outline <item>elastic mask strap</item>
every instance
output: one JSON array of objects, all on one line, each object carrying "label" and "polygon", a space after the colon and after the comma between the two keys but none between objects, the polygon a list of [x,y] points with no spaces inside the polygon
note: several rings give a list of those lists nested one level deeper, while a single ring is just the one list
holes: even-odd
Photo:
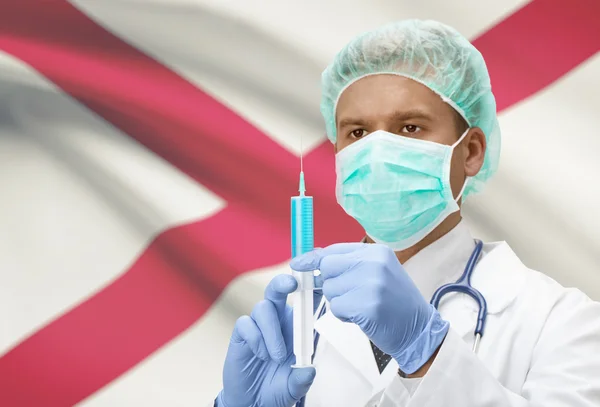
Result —
[{"label": "elastic mask strap", "polygon": [[[468,181],[470,177],[465,177],[465,180],[461,189],[461,190],[458,195],[455,199],[455,202],[459,202],[458,201],[462,196],[465,190],[468,183]],[[453,151],[457,145],[461,143],[466,136],[470,128],[467,128],[461,136],[451,147]]]},{"label": "elastic mask strap", "polygon": [[459,202],[458,201],[462,196],[465,190],[467,185],[470,178],[471,177],[467,177],[469,176],[465,177],[465,180],[460,192],[459,193],[457,197],[455,198],[455,202]]},{"label": "elastic mask strap", "polygon": [[470,128],[467,128],[458,140],[452,145],[451,146],[452,149],[454,150],[454,149],[457,145],[461,143],[466,136]]}]

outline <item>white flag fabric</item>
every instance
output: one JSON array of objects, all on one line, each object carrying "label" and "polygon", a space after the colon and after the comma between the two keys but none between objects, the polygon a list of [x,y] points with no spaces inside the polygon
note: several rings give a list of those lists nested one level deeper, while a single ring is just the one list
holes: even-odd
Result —
[{"label": "white flag fabric", "polygon": [[306,181],[315,200],[315,243],[319,246],[361,238],[360,228],[335,204],[333,150],[326,138],[318,107],[320,74],[337,50],[356,34],[394,20],[417,17],[437,19],[451,25],[470,38],[486,58],[498,104],[503,139],[500,169],[482,194],[468,199],[464,214],[475,236],[488,240],[507,240],[527,265],[600,300],[600,218],[596,209],[600,200],[600,138],[596,134],[600,124],[600,25],[600,4],[595,0],[481,2],[477,0],[429,1],[277,0],[4,0],[0,6],[0,332],[0,406],[195,406],[208,404],[221,388],[221,369],[233,323],[261,297],[264,285],[275,274],[289,271],[289,196],[295,195],[301,135],[304,143]]}]

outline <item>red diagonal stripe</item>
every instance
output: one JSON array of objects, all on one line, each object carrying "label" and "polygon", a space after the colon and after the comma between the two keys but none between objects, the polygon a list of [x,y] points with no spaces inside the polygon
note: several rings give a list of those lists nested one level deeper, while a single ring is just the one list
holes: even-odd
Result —
[{"label": "red diagonal stripe", "polygon": [[[41,330],[4,356],[0,362],[0,405],[71,405],[84,398],[128,369],[188,327],[200,317],[232,278],[244,271],[284,261],[289,255],[288,209],[289,196],[296,190],[297,159],[237,116],[173,73],[101,29],[65,2],[46,2],[41,7],[30,9],[31,4],[18,3],[22,10],[12,10],[16,14],[29,12],[29,22],[44,21],[51,12],[56,18],[56,26],[46,28],[47,32],[28,32],[34,25],[7,21],[4,27],[12,33],[10,38],[0,38],[0,46],[29,63],[72,95],[177,165],[184,171],[228,200],[228,207],[216,216],[200,223],[173,229],[162,234],[146,251],[128,272],[108,288]],[[329,213],[316,242],[323,244],[350,236],[359,237],[358,228],[345,220],[329,194],[327,199],[317,200],[316,213]],[[317,174],[325,162],[332,164],[330,154],[321,154],[327,161],[316,163],[307,174],[314,192],[330,191],[333,181],[333,167],[327,168],[325,175]],[[69,42],[71,30],[79,34]],[[106,49],[113,58],[107,62]]]},{"label": "red diagonal stripe", "polygon": [[[228,208],[209,220],[167,231],[156,240],[124,276],[99,294],[42,329],[0,359],[0,405],[36,405],[55,406],[72,405],[121,374],[178,334],[201,316],[224,287],[235,275],[254,268],[283,261],[288,257],[288,197],[295,190],[296,159],[238,117],[174,74],[98,27],[65,2],[49,0],[42,3],[23,0],[5,7],[0,16],[0,47],[30,64],[47,77],[111,122],[228,200]],[[549,78],[557,78],[565,72],[551,65],[526,65],[509,77],[495,79],[493,55],[504,61],[524,38],[510,34],[525,24],[529,27],[544,26],[535,12],[537,6],[544,11],[543,19],[554,18],[554,27],[560,26],[562,9],[552,1],[539,1],[532,3],[481,38],[487,40],[478,45],[488,60],[500,106],[506,106],[502,99],[511,95],[513,102],[534,93],[531,87],[504,94],[497,89],[510,85],[516,76],[527,77],[532,66],[544,70]],[[319,244],[355,238],[357,232],[340,213],[332,199],[333,169],[330,145],[322,145],[307,158],[308,176],[317,199],[316,215],[327,213],[318,223]],[[543,42],[544,34],[531,31],[529,45],[544,48],[544,55],[561,51]],[[564,66],[574,67],[586,58],[580,55]],[[589,39],[582,34],[575,44],[590,44]],[[527,13],[532,20],[520,21],[520,13]],[[573,1],[571,10],[587,2]],[[232,239],[231,230],[241,234]],[[538,89],[548,83],[537,82]]]},{"label": "red diagonal stripe", "polygon": [[600,50],[600,0],[534,0],[475,40],[474,44],[484,55],[490,73],[499,111],[509,107],[549,85]]}]

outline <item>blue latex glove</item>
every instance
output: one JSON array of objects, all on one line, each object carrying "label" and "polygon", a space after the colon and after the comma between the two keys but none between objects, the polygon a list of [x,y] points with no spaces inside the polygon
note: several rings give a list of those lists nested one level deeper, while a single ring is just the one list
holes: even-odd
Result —
[{"label": "blue latex glove", "polygon": [[343,243],[315,250],[293,259],[290,266],[296,271],[305,271],[319,269],[323,280],[323,293],[330,303],[330,310],[340,320],[357,324],[376,346],[394,358],[403,372],[410,374],[415,372],[430,359],[442,342],[449,328],[449,323],[443,320],[435,308],[426,301],[399,262],[394,252],[383,244]]},{"label": "blue latex glove", "polygon": [[276,407],[290,407],[307,393],[314,379],[316,373],[314,368],[291,369],[291,365],[295,363],[293,352],[293,327],[292,308],[286,304],[288,294],[296,290],[298,282],[290,275],[278,275],[270,282],[265,291],[265,299],[255,306],[250,316],[242,316],[235,324],[224,366],[223,377],[224,387],[216,401],[217,407],[249,407],[253,406]]}]

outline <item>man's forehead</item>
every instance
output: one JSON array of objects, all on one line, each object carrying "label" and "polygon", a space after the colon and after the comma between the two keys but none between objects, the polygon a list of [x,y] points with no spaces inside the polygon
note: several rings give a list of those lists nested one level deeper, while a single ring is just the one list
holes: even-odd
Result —
[{"label": "man's forehead", "polygon": [[364,78],[352,84],[342,94],[336,109],[336,121],[340,123],[348,118],[386,116],[391,118],[411,115],[426,116],[432,116],[438,114],[440,109],[444,109],[446,105],[438,95],[426,86],[410,79],[394,75],[377,75]]}]

